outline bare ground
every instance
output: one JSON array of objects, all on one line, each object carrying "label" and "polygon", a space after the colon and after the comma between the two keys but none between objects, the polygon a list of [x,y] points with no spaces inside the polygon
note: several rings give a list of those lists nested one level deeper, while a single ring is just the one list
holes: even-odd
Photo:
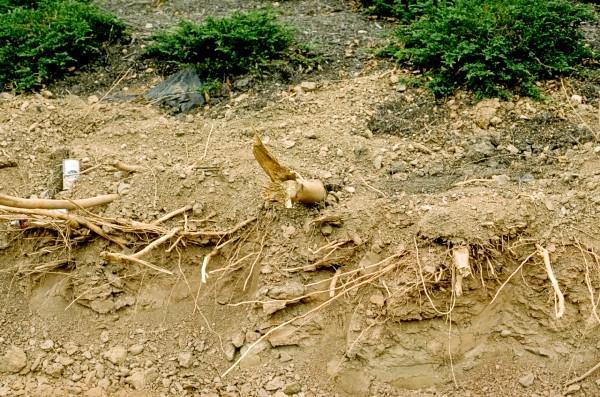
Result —
[{"label": "bare ground", "polygon": [[[126,232],[126,249],[78,229],[2,222],[0,238],[0,395],[171,396],[519,396],[600,395],[597,372],[570,386],[564,385],[598,363],[598,291],[600,287],[600,152],[599,87],[596,81],[549,82],[544,87],[548,99],[474,102],[464,92],[439,103],[421,89],[404,87],[401,82],[411,73],[345,54],[356,46],[351,40],[369,35],[379,41],[377,23],[352,12],[344,2],[285,1],[280,4],[284,16],[304,27],[331,55],[331,66],[318,74],[301,74],[269,86],[262,81],[216,105],[187,116],[172,116],[139,100],[117,102],[109,98],[141,93],[160,79],[142,63],[109,62],[104,71],[88,70],[52,88],[56,97],[3,95],[0,99],[0,160],[17,165],[0,169],[0,191],[23,198],[53,196],[61,161],[66,155],[81,160],[84,172],[72,191],[55,193],[57,198],[80,198],[118,191],[120,199],[91,211],[107,219],[126,219],[149,223],[178,208],[195,203],[194,209],[164,222],[166,229],[181,227],[187,232],[224,230],[255,216],[209,263],[207,284],[200,283],[200,266],[216,242],[172,240],[143,258],[174,273],[166,276],[141,265],[112,263],[99,256],[102,251],[134,253],[158,236]],[[260,198],[266,178],[252,157],[252,143],[256,132],[280,159],[306,177],[322,178],[331,192],[325,206],[286,208]],[[129,20],[141,37],[149,22],[154,27],[172,24],[182,12],[194,18],[235,9],[240,2],[172,2],[160,9],[138,2],[109,1],[106,5]],[[454,248],[468,246],[471,274],[464,278],[461,297],[453,292],[458,277],[452,258]],[[555,295],[536,244],[546,249],[566,304],[564,315],[557,320]],[[118,77],[134,64],[137,75],[121,81],[100,103],[89,104],[87,95],[103,97]],[[132,175],[111,167],[113,159],[144,167]],[[317,82],[317,89],[304,93],[289,88],[302,79]],[[342,220],[323,224],[323,216]],[[243,2],[250,9],[261,2]]]}]

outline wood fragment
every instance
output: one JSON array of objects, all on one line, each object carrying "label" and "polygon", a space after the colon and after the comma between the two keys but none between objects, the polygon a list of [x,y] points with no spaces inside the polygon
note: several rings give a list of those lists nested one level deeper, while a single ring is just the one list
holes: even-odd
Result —
[{"label": "wood fragment", "polygon": [[65,200],[43,199],[27,199],[1,194],[0,195],[0,205],[16,208],[29,209],[63,209],[72,210],[97,206],[107,204],[119,198],[119,194],[109,194],[83,199]]},{"label": "wood fragment", "polygon": [[548,277],[551,283],[555,293],[555,314],[557,319],[559,319],[564,315],[565,309],[565,305],[564,296],[560,289],[558,282],[554,274],[551,264],[548,250],[544,248],[540,245],[536,243],[536,246],[538,253],[543,259]]},{"label": "wood fragment", "polygon": [[257,134],[255,137],[255,142],[253,148],[253,153],[255,158],[261,167],[270,178],[273,181],[283,182],[289,180],[296,180],[298,176],[295,172],[279,163],[279,162],[266,148]]},{"label": "wood fragment", "polygon": [[166,214],[162,217],[152,222],[153,225],[157,225],[166,221],[178,215],[186,212],[192,210],[193,206],[192,204],[189,204],[185,206]]},{"label": "wood fragment", "polygon": [[145,167],[138,165],[130,164],[117,160],[112,162],[111,161],[110,165],[117,169],[121,171],[132,173],[146,171]]}]

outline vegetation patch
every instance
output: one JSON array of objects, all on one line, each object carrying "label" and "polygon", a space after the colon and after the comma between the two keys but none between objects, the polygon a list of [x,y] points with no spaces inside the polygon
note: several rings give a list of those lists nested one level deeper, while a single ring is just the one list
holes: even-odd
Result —
[{"label": "vegetation patch", "polygon": [[457,0],[453,5],[435,8],[428,15],[417,20],[409,26],[400,27],[396,33],[397,40],[384,53],[392,56],[399,61],[426,70],[429,78],[428,86],[438,96],[450,95],[457,87],[466,87],[481,97],[496,96],[506,96],[513,92],[534,97],[540,95],[535,85],[536,80],[547,79],[573,73],[577,65],[594,54],[590,47],[585,45],[580,25],[595,18],[592,8],[569,0]]},{"label": "vegetation patch", "polygon": [[245,13],[236,13],[224,18],[207,18],[202,24],[189,21],[181,21],[174,30],[156,33],[146,51],[146,55],[168,63],[195,65],[200,78],[222,80],[226,77],[257,71],[270,66],[276,61],[290,58],[293,53],[292,46],[294,42],[292,29],[278,21],[275,15],[265,10]]},{"label": "vegetation patch", "polygon": [[125,25],[114,16],[86,1],[68,0],[40,0],[36,1],[0,0],[0,89],[28,90],[61,77],[72,70],[98,57],[104,44],[122,38],[125,33]]},{"label": "vegetation patch", "polygon": [[396,18],[402,21],[410,21],[422,16],[430,14],[434,9],[441,6],[441,8],[454,2],[451,0],[360,0],[359,2],[366,14],[373,15]]}]

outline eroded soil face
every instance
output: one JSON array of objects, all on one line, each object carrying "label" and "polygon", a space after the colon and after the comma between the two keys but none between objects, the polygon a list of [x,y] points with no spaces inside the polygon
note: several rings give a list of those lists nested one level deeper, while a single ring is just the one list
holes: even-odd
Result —
[{"label": "eroded soil face", "polygon": [[[4,214],[0,236],[0,396],[333,396],[519,396],[600,395],[596,372],[569,387],[564,384],[596,365],[599,316],[596,309],[600,284],[600,134],[598,81],[548,82],[545,102],[522,99],[475,102],[463,93],[439,102],[422,89],[401,84],[413,74],[377,63],[355,49],[379,40],[388,27],[353,12],[345,2],[286,1],[278,4],[286,19],[302,27],[302,34],[314,38],[331,57],[323,72],[295,75],[288,80],[258,81],[193,114],[174,116],[136,97],[161,79],[135,56],[100,70],[85,71],[52,88],[54,95],[0,96],[0,164],[14,165],[0,169],[0,191],[20,197],[81,198],[115,192],[121,197],[106,206],[90,209],[108,222],[123,220],[151,223],[174,210],[190,204],[193,208],[162,223],[166,230],[224,231],[247,219],[257,219],[222,240],[169,240],[142,258],[172,273],[167,275],[139,264],[106,261],[101,252],[133,254],[160,235],[103,228],[104,233],[125,239],[123,248],[81,228],[15,222]],[[251,154],[255,133],[280,160],[306,178],[321,178],[330,192],[325,204],[314,207],[265,203],[261,194],[267,179]],[[169,26],[182,16],[194,18],[252,8],[263,2],[172,2],[157,8],[143,2],[108,1],[106,6],[131,22],[140,38],[155,28]],[[65,156],[80,159],[83,172],[72,191],[60,192],[60,163]],[[452,256],[457,247],[468,247],[469,270],[457,292],[458,271]],[[563,316],[557,320],[557,300],[540,249],[545,249],[565,302]],[[201,283],[201,265],[208,254],[231,239],[210,258],[207,283]],[[142,167],[130,174],[110,165],[116,160]],[[292,89],[301,80],[317,83],[307,91]],[[119,76],[131,66],[135,72],[108,91]],[[103,100],[90,104],[90,94]]]}]

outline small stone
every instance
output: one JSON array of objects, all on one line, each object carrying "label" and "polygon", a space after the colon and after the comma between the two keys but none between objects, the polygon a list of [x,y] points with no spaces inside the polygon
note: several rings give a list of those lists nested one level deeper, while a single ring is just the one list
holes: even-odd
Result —
[{"label": "small stone", "polygon": [[299,86],[302,90],[308,92],[313,91],[317,89],[317,85],[315,82],[311,82],[305,81],[306,82],[302,82]]},{"label": "small stone", "polygon": [[64,370],[64,366],[62,364],[58,363],[51,363],[44,368],[44,373],[53,377],[57,378],[61,376],[62,376],[63,370]]},{"label": "small stone", "polygon": [[333,233],[333,229],[331,225],[327,224],[321,227],[321,232],[323,235],[324,236],[329,236]]},{"label": "small stone", "polygon": [[293,357],[287,352],[281,352],[279,358],[279,359],[282,363],[286,363],[287,362],[292,361]]},{"label": "small stone", "polygon": [[137,344],[130,346],[128,350],[129,353],[135,356],[138,355],[143,352],[144,348],[144,345],[140,344]]},{"label": "small stone", "polygon": [[54,98],[54,94],[50,91],[46,89],[44,89],[40,91],[40,93],[43,97],[47,99],[51,99]]},{"label": "small stone", "polygon": [[290,149],[295,146],[296,142],[293,140],[287,139],[283,139],[282,142],[282,146],[286,149]]},{"label": "small stone", "polygon": [[243,345],[245,341],[245,334],[241,331],[240,331],[232,337],[232,344],[237,348],[241,348]]},{"label": "small stone", "polygon": [[112,348],[103,354],[103,357],[112,363],[116,365],[123,363],[126,359],[127,355],[127,350],[122,346],[119,345]]},{"label": "small stone", "polygon": [[284,381],[279,377],[275,377],[268,382],[264,385],[264,389],[268,391],[273,391],[281,389],[284,387]]},{"label": "small stone", "polygon": [[396,86],[396,91],[401,92],[405,92],[407,89],[407,85],[402,83]]},{"label": "small stone", "polygon": [[99,98],[95,95],[92,95],[87,98],[88,105],[89,104],[94,104],[99,102]]},{"label": "small stone", "polygon": [[533,374],[531,373],[529,373],[523,376],[524,377],[519,378],[519,383],[524,387],[529,387],[533,385],[535,378]]},{"label": "small stone", "polygon": [[579,95],[575,94],[571,96],[571,102],[578,105],[582,103],[583,101],[583,97]]},{"label": "small stone", "polygon": [[565,395],[569,395],[577,392],[581,390],[581,386],[578,384],[573,384],[569,386],[568,385],[567,391],[566,389]]},{"label": "small stone", "polygon": [[135,390],[143,390],[145,387],[146,382],[145,377],[144,371],[140,369],[139,369],[132,373],[132,375],[126,378],[126,382],[130,384]]},{"label": "small stone", "polygon": [[347,191],[347,192],[352,194],[356,192],[356,189],[355,188],[351,186],[348,186],[343,189]]},{"label": "small stone", "polygon": [[300,384],[296,382],[292,383],[290,383],[285,386],[283,390],[283,392],[287,395],[292,395],[297,394],[301,392],[302,388]]},{"label": "small stone", "polygon": [[190,368],[192,364],[193,360],[193,356],[191,352],[180,352],[178,356],[178,362],[181,367],[186,368]]},{"label": "small stone", "polygon": [[284,284],[276,286],[271,287],[268,289],[267,296],[273,299],[284,300],[288,300],[297,298],[305,294],[305,286],[301,283],[297,281],[289,281]]},{"label": "small stone", "polygon": [[103,343],[107,343],[109,341],[110,337],[110,336],[109,332],[105,330],[106,331],[102,331],[100,335],[100,341]]},{"label": "small stone", "polygon": [[317,138],[317,134],[313,131],[304,131],[302,134],[303,137],[309,139],[315,139]]},{"label": "small stone", "polygon": [[224,353],[227,360],[231,362],[232,361],[233,361],[235,356],[236,350],[236,348],[233,343],[226,343],[224,346]]},{"label": "small stone", "polygon": [[54,343],[52,340],[48,339],[41,342],[40,347],[41,349],[45,351],[49,351],[53,349],[54,347]]},{"label": "small stone", "polygon": [[146,23],[145,25],[145,29],[151,29],[153,28],[153,24],[151,23]]},{"label": "small stone", "polygon": [[118,186],[117,189],[117,193],[120,195],[125,195],[129,193],[131,185],[125,182],[121,181]]},{"label": "small stone", "polygon": [[512,144],[508,144],[505,148],[509,153],[514,154],[518,154],[520,151],[517,147]]},{"label": "small stone", "polygon": [[492,126],[496,126],[502,123],[503,120],[499,117],[495,116],[491,118],[490,123]]},{"label": "small stone", "polygon": [[506,175],[502,174],[503,175],[494,175],[493,174],[492,179],[496,184],[501,186],[504,185],[508,184],[510,181],[510,177]]},{"label": "small stone", "polygon": [[377,155],[373,161],[373,165],[376,170],[380,170],[382,168],[383,160],[383,156],[379,155],[378,157]]},{"label": "small stone", "polygon": [[596,146],[594,149],[594,153],[596,154],[600,153],[600,146]]},{"label": "small stone", "polygon": [[376,293],[370,296],[370,302],[375,305],[379,307],[383,307],[385,304],[385,297],[379,292],[380,293]]},{"label": "small stone", "polygon": [[64,345],[66,353],[70,356],[77,352],[79,348],[78,347],[74,342],[69,341]]},{"label": "small stone", "polygon": [[10,346],[2,357],[0,357],[0,373],[6,372],[11,373],[17,373],[23,369],[26,365],[27,361],[27,356],[25,352],[20,348],[15,346]]}]

